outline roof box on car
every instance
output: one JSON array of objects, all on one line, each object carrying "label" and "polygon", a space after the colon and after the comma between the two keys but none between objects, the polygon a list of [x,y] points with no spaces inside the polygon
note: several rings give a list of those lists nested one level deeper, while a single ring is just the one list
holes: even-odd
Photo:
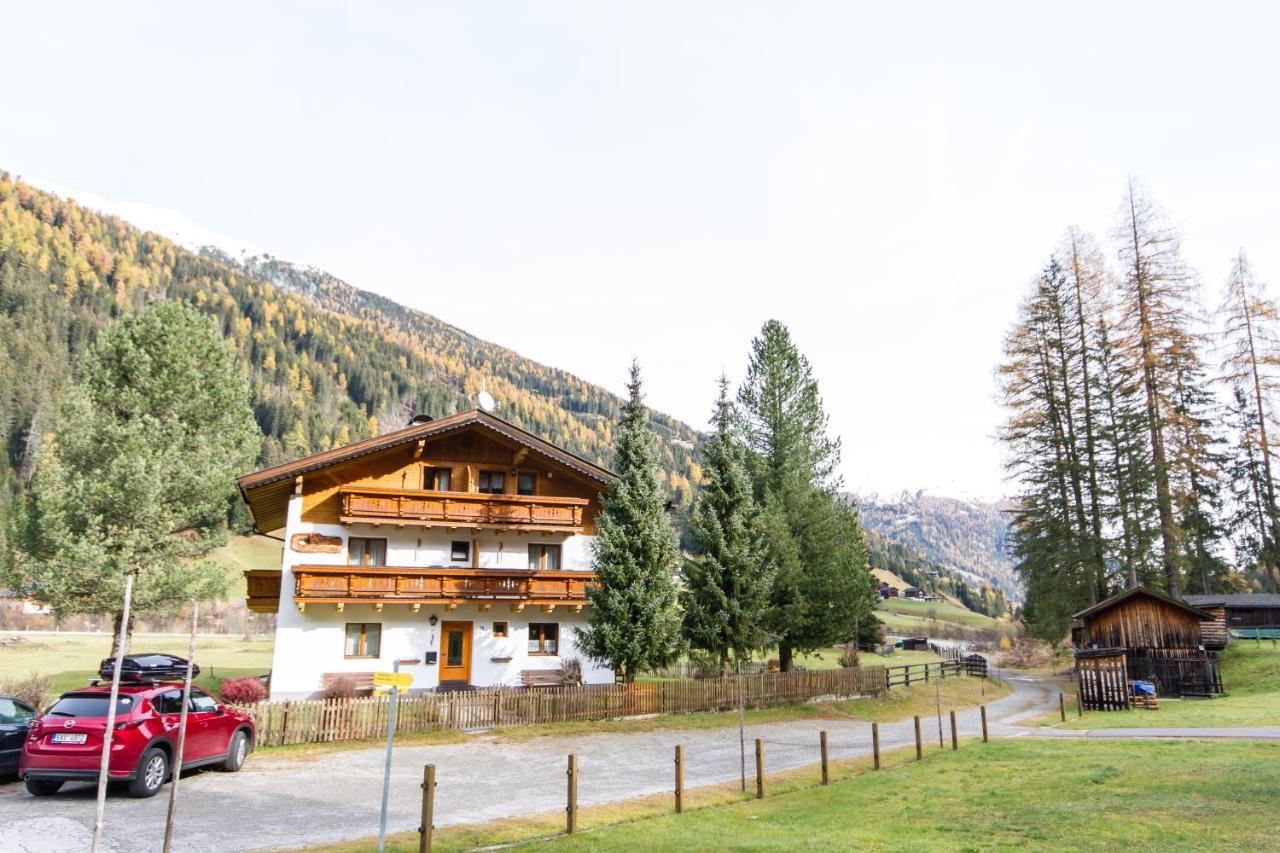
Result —
[{"label": "roof box on car", "polygon": [[[121,667],[121,681],[161,681],[185,679],[187,664],[185,659],[169,654],[152,653],[124,655]],[[113,677],[115,660],[108,657],[101,662],[99,673],[101,678],[109,680]],[[200,666],[192,664],[193,677],[200,674]]]}]

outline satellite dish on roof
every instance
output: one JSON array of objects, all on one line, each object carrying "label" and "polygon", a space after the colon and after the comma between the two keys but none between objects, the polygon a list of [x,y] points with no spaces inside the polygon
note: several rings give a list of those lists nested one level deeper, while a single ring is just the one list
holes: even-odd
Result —
[{"label": "satellite dish on roof", "polygon": [[487,391],[481,390],[477,395],[477,401],[480,408],[488,412],[492,412],[496,407],[496,401]]}]

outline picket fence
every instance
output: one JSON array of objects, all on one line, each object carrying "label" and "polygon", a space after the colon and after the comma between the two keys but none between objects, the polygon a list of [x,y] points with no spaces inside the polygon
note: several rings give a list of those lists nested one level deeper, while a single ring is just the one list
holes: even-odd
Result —
[{"label": "picket fence", "polygon": [[[465,729],[688,712],[728,710],[738,707],[739,682],[745,707],[767,707],[800,702],[827,696],[839,697],[880,695],[889,688],[888,672],[883,665],[807,672],[769,673],[733,678],[643,682],[638,683],[529,688],[492,687],[473,690],[415,694],[400,697],[397,710],[396,732],[409,733],[448,729]],[[326,700],[292,700],[239,706],[255,717],[258,745],[266,746],[343,741],[378,737],[386,733],[390,701],[381,696]]]}]

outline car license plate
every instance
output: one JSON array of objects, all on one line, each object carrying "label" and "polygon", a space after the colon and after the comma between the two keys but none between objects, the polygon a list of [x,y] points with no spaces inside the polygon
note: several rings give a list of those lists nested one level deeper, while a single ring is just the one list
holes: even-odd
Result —
[{"label": "car license plate", "polygon": [[52,743],[71,744],[85,744],[87,740],[87,733],[70,733],[60,732],[52,734]]}]

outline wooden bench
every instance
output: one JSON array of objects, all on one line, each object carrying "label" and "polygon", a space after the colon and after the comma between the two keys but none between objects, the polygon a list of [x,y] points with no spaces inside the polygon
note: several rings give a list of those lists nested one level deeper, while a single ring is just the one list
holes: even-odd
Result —
[{"label": "wooden bench", "polygon": [[563,675],[560,669],[542,669],[538,670],[521,670],[521,681],[524,687],[558,687],[563,686]]},{"label": "wooden bench", "polygon": [[363,693],[372,693],[374,672],[337,672],[335,673],[324,673],[322,677],[323,685],[326,691],[336,679],[345,678],[351,682],[357,694]]}]

